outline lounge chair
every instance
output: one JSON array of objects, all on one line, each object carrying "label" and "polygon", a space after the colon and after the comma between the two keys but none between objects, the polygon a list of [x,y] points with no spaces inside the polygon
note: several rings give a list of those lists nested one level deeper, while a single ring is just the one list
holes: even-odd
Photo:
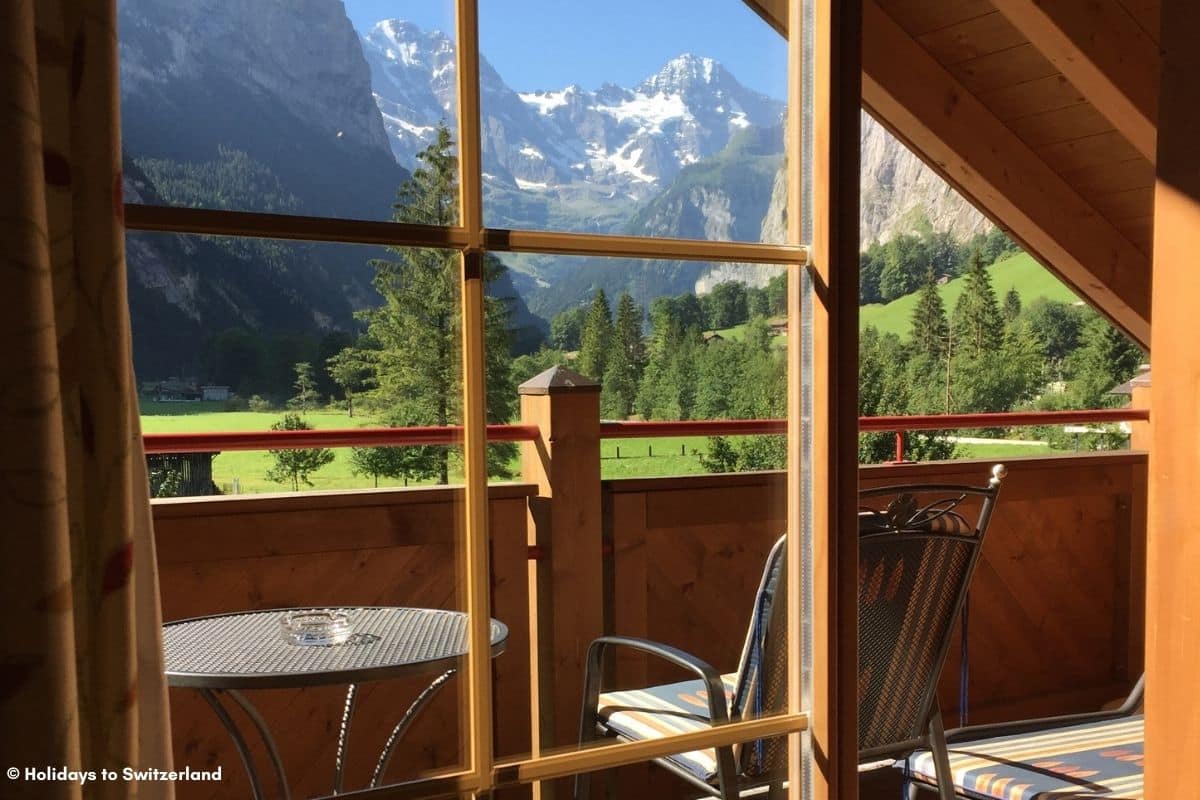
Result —
[{"label": "lounge chair", "polygon": [[[1141,711],[1144,678],[1141,678],[1121,707],[1114,710],[962,728],[947,733],[949,766],[956,797],[971,800],[1093,800],[1129,800],[1143,797],[1144,726]],[[934,790],[937,782],[931,750],[917,750],[901,763],[913,798],[917,789]]]},{"label": "lounge chair", "polygon": [[[956,617],[962,607],[1005,470],[997,464],[987,486],[901,485],[862,491],[859,519],[859,761],[905,756],[916,748],[932,747],[937,775],[947,775],[942,723],[935,692]],[[604,636],[592,642],[587,655],[580,746],[605,735],[635,742],[781,712],[786,703],[785,542],[781,537],[769,554],[755,602],[737,672],[723,674],[693,655],[661,643],[623,636]],[[769,739],[673,755],[655,762],[712,796],[731,800],[747,790],[763,787],[772,795],[780,791],[786,778],[786,747],[783,739]],[[689,681],[624,691],[600,691],[605,654],[616,647],[637,650],[669,662],[698,676]],[[588,800],[592,776],[585,774],[576,779],[576,800]],[[954,797],[951,785],[943,780],[942,800]]]}]

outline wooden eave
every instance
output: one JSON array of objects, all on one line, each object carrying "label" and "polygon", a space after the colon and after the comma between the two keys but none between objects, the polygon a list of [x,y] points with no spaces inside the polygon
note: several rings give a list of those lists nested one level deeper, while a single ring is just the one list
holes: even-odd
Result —
[{"label": "wooden eave", "polygon": [[[1158,0],[1064,0],[1050,4],[1033,0],[863,0],[863,104],[874,116],[1044,264],[1146,347],[1150,336],[1150,282],[1159,55]],[[776,29],[786,34],[786,0],[745,0]]]}]

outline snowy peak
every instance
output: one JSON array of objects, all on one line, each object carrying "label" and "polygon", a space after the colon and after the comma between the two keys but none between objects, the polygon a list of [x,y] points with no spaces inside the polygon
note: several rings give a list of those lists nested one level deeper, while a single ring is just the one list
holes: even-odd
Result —
[{"label": "snowy peak", "polygon": [[[578,85],[516,93],[486,61],[480,58],[484,182],[494,189],[539,193],[549,202],[583,207],[599,199],[640,204],[662,190],[683,168],[718,153],[744,128],[773,128],[783,119],[783,104],[746,88],[715,59],[686,53],[668,61],[660,70],[632,88],[607,83],[592,91]],[[363,49],[371,69],[373,89],[396,157],[402,165],[412,165],[416,154],[432,140],[438,122],[455,123],[455,44],[442,33],[425,31],[405,20],[383,20],[363,40]]]},{"label": "snowy peak", "polygon": [[645,79],[638,88],[645,93],[666,92],[682,93],[699,86],[709,86],[730,82],[737,84],[736,79],[718,62],[711,58],[698,56],[690,53],[685,53],[670,60],[655,74]]}]

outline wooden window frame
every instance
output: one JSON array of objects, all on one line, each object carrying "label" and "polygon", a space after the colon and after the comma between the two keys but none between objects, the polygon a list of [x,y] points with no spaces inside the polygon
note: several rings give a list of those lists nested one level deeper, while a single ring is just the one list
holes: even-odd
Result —
[{"label": "wooden window frame", "polygon": [[[786,244],[705,241],[487,228],[483,226],[477,0],[457,0],[458,127],[460,225],[450,227],[134,204],[124,206],[128,230],[449,249],[460,252],[462,330],[465,526],[460,543],[470,646],[462,675],[466,700],[463,770],[343,796],[380,798],[427,798],[485,794],[498,787],[532,783],[639,762],[673,753],[786,734],[789,741],[789,797],[794,800],[856,797],[855,600],[857,545],[853,519],[857,498],[857,224],[858,205],[859,3],[855,0],[803,0],[788,3],[788,119],[786,145],[789,210]],[[497,762],[493,752],[493,699],[490,679],[484,318],[482,259],[492,251],[785,265],[788,273],[788,329],[804,333],[788,340],[788,598],[789,661],[805,667],[789,671],[789,700],[785,714],[649,741],[550,754]],[[803,639],[802,615],[806,606],[812,613],[811,633]],[[804,192],[802,168],[811,161],[811,192]],[[803,116],[804,88],[811,92],[811,116]],[[800,475],[813,476],[806,493]]]}]

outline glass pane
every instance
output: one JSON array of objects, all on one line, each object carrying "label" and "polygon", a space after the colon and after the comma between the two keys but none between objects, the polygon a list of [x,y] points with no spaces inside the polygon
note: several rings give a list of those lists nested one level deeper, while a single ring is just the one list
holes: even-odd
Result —
[{"label": "glass pane", "polygon": [[184,6],[167,0],[119,0],[119,20],[122,126],[126,173],[140,180],[139,191],[125,198],[131,202],[191,207],[452,225],[457,202],[441,207],[394,208],[398,187],[425,163],[417,155],[431,147],[434,161],[455,151],[439,138],[443,121],[450,126],[446,139],[454,140],[454,70],[445,66],[453,58],[454,10],[449,0],[327,3],[220,3]]},{"label": "glass pane", "polygon": [[[649,3],[628,0],[606,3],[601,14],[591,6],[528,0],[482,0],[480,10],[485,225],[493,227],[592,232],[731,241],[782,242],[785,198],[782,164],[786,79],[786,42],[744,3],[733,0],[697,5],[683,0]],[[526,38],[529,30],[539,31],[535,47]]]},{"label": "glass pane", "polygon": [[[424,439],[383,443],[327,442],[297,449],[243,450],[235,441],[147,459],[154,494],[175,499],[155,501],[164,619],[175,620],[211,614],[303,607],[384,608],[349,612],[357,637],[328,649],[322,658],[363,659],[384,668],[359,694],[344,776],[345,789],[366,787],[387,736],[409,706],[462,649],[465,618],[445,614],[461,609],[462,454],[456,427],[462,421],[458,253],[452,251],[410,250],[133,232],[127,238],[130,301],[143,430],[150,434],[240,433],[286,435],[277,429],[358,432],[365,427],[422,428]],[[335,755],[347,680],[314,666],[310,689],[247,690],[275,736],[294,796],[324,796],[333,790]],[[403,737],[385,773],[391,781],[464,765],[460,721],[465,718],[457,679],[447,682]],[[194,690],[178,688],[171,693],[177,763],[196,769],[223,768],[222,792],[248,797],[248,785],[228,736]],[[267,796],[279,796],[267,761],[260,761]],[[451,660],[415,666],[410,663],[440,653]],[[272,670],[291,673],[295,658]],[[428,443],[441,430],[443,445]]]},{"label": "glass pane", "polygon": [[[786,314],[786,268],[778,265],[734,264],[557,256],[544,258],[562,279],[533,286],[525,301],[549,331],[536,348],[512,348],[512,379],[518,385],[559,364],[600,383],[599,417],[610,422],[681,422],[727,420],[781,420],[785,414],[787,325]],[[634,430],[609,429],[599,447],[604,478],[629,478],[782,468],[785,458],[783,436],[740,436],[737,430],[703,432],[682,429],[645,439]],[[500,263],[513,265],[509,273],[518,273],[523,260],[502,253]]]},{"label": "glass pane", "polygon": [[[784,697],[766,690],[753,708],[750,673],[739,681],[738,670],[767,557],[786,527],[786,443],[783,435],[725,436],[669,431],[647,438],[619,425],[659,422],[682,426],[695,421],[781,419],[786,411],[786,267],[555,256],[563,282],[538,288],[528,302],[549,324],[549,334],[536,351],[510,356],[512,381],[520,401],[511,418],[536,429],[537,440],[520,443],[520,485],[492,490],[536,494],[505,516],[492,513],[494,613],[503,619],[531,618],[521,635],[534,637],[539,646],[509,652],[497,664],[497,754],[504,758],[528,753],[535,735],[544,755],[577,747],[584,653],[593,637],[605,633],[647,638],[685,650],[723,674],[731,692],[740,686],[738,719],[753,719],[782,712]],[[709,712],[707,690],[694,672],[633,649],[616,648],[603,660],[605,704],[674,703],[679,712],[656,717],[649,726],[682,733]],[[612,780],[617,796],[683,797],[695,788],[643,763],[596,776],[598,787]],[[540,736],[529,730],[528,688],[531,675],[538,685]],[[505,320],[489,316],[488,343],[503,353]],[[784,619],[780,616],[773,645],[782,647]],[[747,746],[738,763],[754,763],[754,746]],[[653,688],[657,696],[607,693]],[[513,264],[511,255],[498,254],[499,264]],[[712,763],[711,755],[697,754],[700,763]],[[764,743],[762,759],[775,751]],[[568,780],[556,790],[570,793]]]}]

